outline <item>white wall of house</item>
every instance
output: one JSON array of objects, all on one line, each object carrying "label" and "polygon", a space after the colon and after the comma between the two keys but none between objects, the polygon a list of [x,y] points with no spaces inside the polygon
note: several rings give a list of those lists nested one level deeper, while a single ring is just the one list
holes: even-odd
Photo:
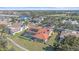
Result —
[{"label": "white wall of house", "polygon": [[23,27],[21,27],[19,31],[13,32],[13,35],[15,35],[15,34],[20,32],[24,30],[30,28],[27,26]]},{"label": "white wall of house", "polygon": [[47,39],[43,40],[46,42],[49,40]]},{"label": "white wall of house", "polygon": [[50,31],[49,34],[50,37],[53,31]]}]

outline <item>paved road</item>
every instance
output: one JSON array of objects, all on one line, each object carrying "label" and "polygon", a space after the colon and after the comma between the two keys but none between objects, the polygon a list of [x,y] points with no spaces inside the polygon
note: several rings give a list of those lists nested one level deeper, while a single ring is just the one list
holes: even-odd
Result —
[{"label": "paved road", "polygon": [[24,51],[29,51],[29,50],[21,46],[11,39],[10,38],[6,38],[11,42],[17,47],[23,50]]}]

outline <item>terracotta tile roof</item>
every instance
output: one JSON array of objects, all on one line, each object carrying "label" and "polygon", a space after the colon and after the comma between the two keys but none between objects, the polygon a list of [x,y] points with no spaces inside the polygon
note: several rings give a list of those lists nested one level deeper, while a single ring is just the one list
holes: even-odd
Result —
[{"label": "terracotta tile roof", "polygon": [[45,28],[41,28],[43,29],[39,29],[34,36],[35,37],[40,39],[47,40],[49,37],[49,33],[48,35],[49,31],[49,30]]},{"label": "terracotta tile roof", "polygon": [[37,33],[46,33],[46,35],[49,31],[49,29],[47,28],[41,28],[43,29],[39,29]]},{"label": "terracotta tile roof", "polygon": [[39,35],[38,33],[34,35],[34,37],[45,40],[47,40],[49,36],[47,35],[49,34],[40,33]]}]

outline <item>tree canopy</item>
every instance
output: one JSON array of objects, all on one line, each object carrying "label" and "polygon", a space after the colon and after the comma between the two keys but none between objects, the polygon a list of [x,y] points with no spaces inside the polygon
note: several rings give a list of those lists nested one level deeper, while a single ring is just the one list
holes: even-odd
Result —
[{"label": "tree canopy", "polygon": [[79,52],[79,38],[77,37],[71,36],[67,36],[69,37],[65,37],[65,39],[59,44],[58,48],[66,51],[74,51],[78,50]]}]

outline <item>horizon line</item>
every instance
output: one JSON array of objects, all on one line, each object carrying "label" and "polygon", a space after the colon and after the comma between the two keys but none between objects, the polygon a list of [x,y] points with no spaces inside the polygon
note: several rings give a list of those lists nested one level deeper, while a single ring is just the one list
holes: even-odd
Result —
[{"label": "horizon line", "polygon": [[0,7],[0,10],[79,10],[79,7]]}]

